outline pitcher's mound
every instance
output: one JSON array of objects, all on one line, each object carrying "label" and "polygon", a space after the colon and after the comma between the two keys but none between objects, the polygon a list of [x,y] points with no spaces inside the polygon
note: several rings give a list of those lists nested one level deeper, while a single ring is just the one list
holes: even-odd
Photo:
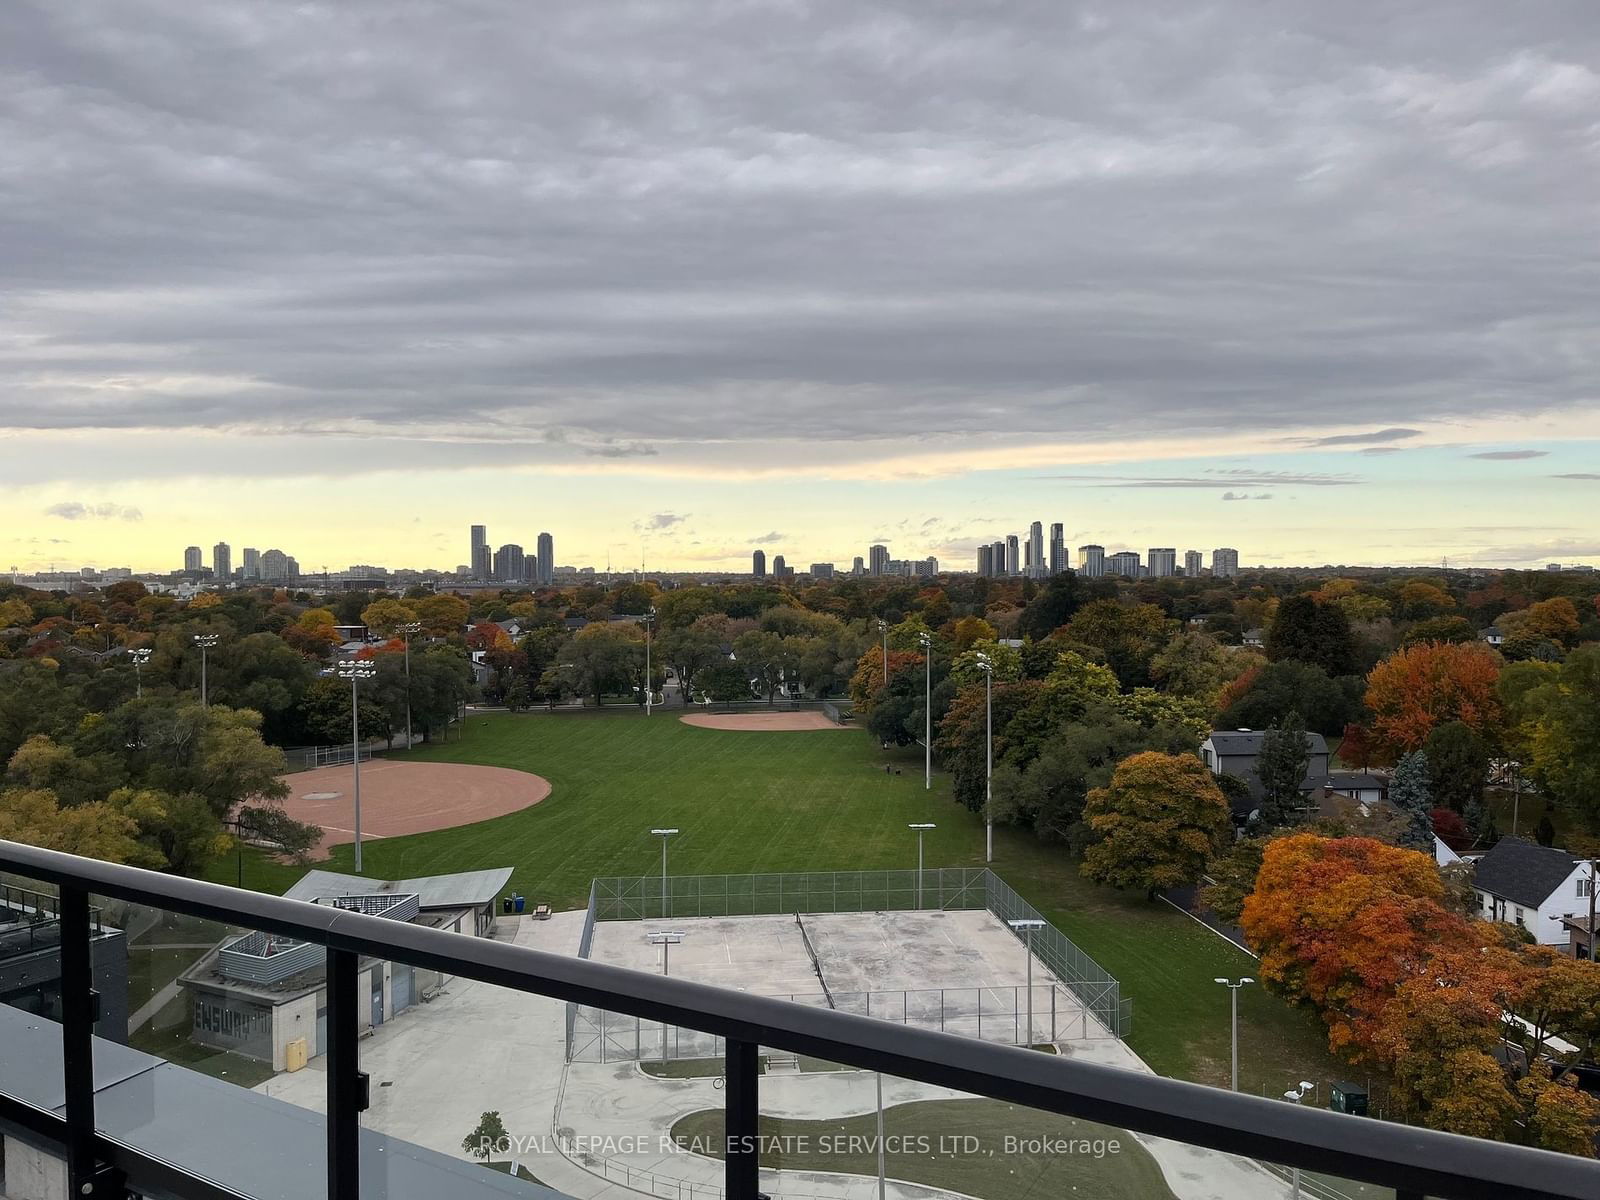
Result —
[{"label": "pitcher's mound", "polygon": [[760,731],[839,730],[847,727],[839,725],[819,711],[742,713],[717,714],[707,713],[686,714],[679,718],[683,723],[702,728],[725,730]]},{"label": "pitcher's mound", "polygon": [[[434,831],[513,813],[538,803],[550,795],[551,783],[536,775],[512,769],[453,763],[410,763],[373,759],[361,765],[362,840]],[[326,859],[328,846],[354,842],[353,772],[349,763],[283,776],[291,791],[283,803],[287,816],[323,827],[324,837],[311,856]]]}]

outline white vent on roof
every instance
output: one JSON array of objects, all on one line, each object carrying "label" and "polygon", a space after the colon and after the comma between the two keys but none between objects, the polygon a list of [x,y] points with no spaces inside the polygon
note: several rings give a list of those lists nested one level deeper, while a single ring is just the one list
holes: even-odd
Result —
[{"label": "white vent on roof", "polygon": [[1249,733],[1253,731],[1247,727],[1240,727],[1236,732],[1245,733]]}]

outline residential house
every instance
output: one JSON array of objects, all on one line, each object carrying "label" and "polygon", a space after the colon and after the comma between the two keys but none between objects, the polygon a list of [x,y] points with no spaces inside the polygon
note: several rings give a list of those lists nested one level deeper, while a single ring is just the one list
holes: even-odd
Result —
[{"label": "residential house", "polygon": [[1496,625],[1483,630],[1480,636],[1481,640],[1493,648],[1499,649],[1504,641],[1504,634]]},{"label": "residential house", "polygon": [[[1256,762],[1266,732],[1240,728],[1239,730],[1213,731],[1199,748],[1202,760],[1215,776],[1232,775],[1244,780],[1249,787],[1252,798],[1259,800],[1264,792],[1256,771]],[[1301,785],[1302,792],[1310,792],[1329,776],[1329,752],[1324,738],[1319,733],[1306,732],[1308,759],[1305,778]]]},{"label": "residential house", "polygon": [[1517,924],[1532,934],[1538,944],[1565,947],[1570,945],[1570,932],[1563,923],[1566,918],[1588,914],[1590,889],[1593,885],[1591,864],[1567,851],[1543,846],[1518,838],[1504,837],[1477,860],[1472,884],[1485,919]]},{"label": "residential house", "polygon": [[1247,647],[1256,648],[1264,648],[1265,640],[1265,630],[1261,628],[1245,630],[1242,635],[1242,644]]},{"label": "residential house", "polygon": [[1362,772],[1333,772],[1326,776],[1312,781],[1314,785],[1325,788],[1331,793],[1349,798],[1365,804],[1375,804],[1387,798],[1388,780],[1380,775]]}]

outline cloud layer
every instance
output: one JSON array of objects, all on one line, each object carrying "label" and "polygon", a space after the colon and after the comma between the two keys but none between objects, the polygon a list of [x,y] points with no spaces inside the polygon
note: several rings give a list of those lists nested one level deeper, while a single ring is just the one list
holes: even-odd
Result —
[{"label": "cloud layer", "polygon": [[[594,6],[581,0],[434,2],[269,6],[226,0],[20,0],[0,8],[0,249],[9,300],[0,345],[0,426],[15,431],[227,430],[256,437],[396,439],[530,464],[758,463],[887,440],[960,456],[979,436],[1022,444],[1298,432],[1309,445],[1383,448],[1425,425],[1594,404],[1600,372],[1592,229],[1600,32],[1590,1],[1436,0],[1386,6],[1382,22],[1320,3],[1017,4],[973,12],[919,1]],[[1331,423],[1375,432],[1308,436]]]}]

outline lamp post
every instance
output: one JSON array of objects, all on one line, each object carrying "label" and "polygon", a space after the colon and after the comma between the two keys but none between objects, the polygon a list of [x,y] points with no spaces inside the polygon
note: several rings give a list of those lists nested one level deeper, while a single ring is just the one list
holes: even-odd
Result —
[{"label": "lamp post", "polygon": [[1030,1047],[1034,1044],[1033,998],[1032,993],[1032,967],[1033,959],[1031,944],[1034,931],[1044,925],[1044,921],[1040,919],[1012,919],[1007,922],[1011,928],[1022,932],[1028,957],[1026,974],[1027,984],[1027,1032],[1026,1045]]},{"label": "lamp post", "polygon": [[142,698],[142,668],[148,661],[152,654],[152,650],[148,647],[131,650],[130,655],[136,671],[136,699]]},{"label": "lamp post", "polygon": [[932,640],[930,633],[919,633],[919,643],[923,651],[925,662],[925,790],[931,790],[931,674]]},{"label": "lamp post", "polygon": [[220,634],[196,634],[193,638],[194,643],[200,648],[202,659],[201,700],[203,708],[208,708],[207,666],[207,656],[209,649],[216,647],[220,641]]},{"label": "lamp post", "polygon": [[923,837],[925,832],[936,828],[935,823],[912,823],[907,827],[917,832],[918,854],[917,883],[917,906],[920,910],[923,906],[923,888],[924,854]]},{"label": "lamp post", "polygon": [[412,750],[413,742],[411,699],[411,677],[409,651],[411,637],[421,631],[421,622],[412,622],[401,625],[401,631],[404,635],[405,693],[407,751]]},{"label": "lamp post", "polygon": [[[1307,1094],[1315,1092],[1316,1084],[1312,1081],[1301,1080],[1298,1089],[1290,1089],[1284,1093],[1284,1099],[1297,1104],[1301,1103]],[[1300,1167],[1292,1167],[1291,1172],[1291,1194],[1292,1200],[1299,1200],[1301,1194],[1300,1179]]]},{"label": "lamp post", "polygon": [[657,609],[652,606],[647,611],[644,622],[646,635],[646,670],[644,683],[645,687],[645,716],[650,717],[652,709],[653,687],[651,667],[651,639],[653,623],[657,615]]},{"label": "lamp post", "polygon": [[1238,1092],[1238,1039],[1237,998],[1239,989],[1256,981],[1250,977],[1242,977],[1236,981],[1225,978],[1215,978],[1214,982],[1228,987],[1230,991],[1231,1007],[1231,1046],[1231,1090]]},{"label": "lamp post", "polygon": [[680,832],[678,828],[655,828],[650,831],[652,835],[662,837],[662,886],[661,893],[663,918],[669,915],[668,910],[668,838]]},{"label": "lamp post", "polygon": [[992,686],[994,670],[993,660],[988,654],[980,652],[976,656],[978,669],[985,675],[986,699],[986,788],[985,793],[986,863],[993,861],[992,779]]},{"label": "lamp post", "polygon": [[877,623],[882,639],[882,685],[887,688],[889,675],[888,666],[888,657],[887,634],[889,626],[885,620],[880,618]]},{"label": "lamp post", "polygon": [[[666,978],[669,974],[669,948],[671,944],[681,943],[686,934],[676,931],[646,934],[647,941],[661,946],[662,954],[662,975]],[[662,1021],[662,1062],[667,1061],[669,1028],[667,1022]]]},{"label": "lamp post", "polygon": [[354,812],[354,868],[358,875],[363,869],[361,826],[360,758],[359,697],[358,689],[360,680],[373,678],[377,672],[371,663],[352,659],[339,664],[335,672],[339,678],[349,680],[351,684],[352,710],[353,790]]}]

